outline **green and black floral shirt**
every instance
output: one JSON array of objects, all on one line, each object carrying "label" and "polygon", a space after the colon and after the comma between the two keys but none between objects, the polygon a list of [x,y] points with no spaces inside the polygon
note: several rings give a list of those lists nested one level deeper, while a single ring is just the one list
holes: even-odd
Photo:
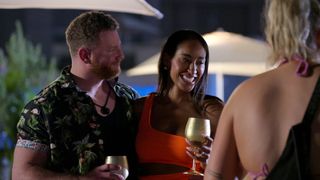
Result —
[{"label": "green and black floral shirt", "polygon": [[137,98],[138,94],[130,87],[120,83],[116,82],[112,85],[117,96],[115,109],[107,117],[103,117],[98,114],[91,99],[86,93],[79,90],[72,79],[70,72],[70,66],[67,66],[62,72],[59,78],[45,88],[32,100],[26,105],[22,112],[21,117],[17,125],[18,133],[18,138],[17,147],[31,148],[37,151],[47,152],[50,158],[47,165],[49,169],[58,172],[70,173],[77,175],[83,175],[95,167],[103,164],[107,155],[127,155],[129,159],[130,173],[135,162],[134,138],[135,138],[136,125],[132,119],[132,113],[131,100]]}]

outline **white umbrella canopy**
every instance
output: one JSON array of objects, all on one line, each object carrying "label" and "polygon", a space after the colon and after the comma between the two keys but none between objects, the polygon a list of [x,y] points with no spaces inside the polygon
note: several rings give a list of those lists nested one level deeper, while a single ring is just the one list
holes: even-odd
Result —
[{"label": "white umbrella canopy", "polygon": [[35,8],[46,9],[69,9],[92,10],[101,10],[108,11],[123,12],[139,14],[156,17],[160,19],[163,17],[163,14],[155,8],[153,7],[144,0],[0,0],[0,8],[7,9]]},{"label": "white umbrella canopy", "polygon": [[[203,36],[209,47],[210,60],[209,61],[209,73],[224,74],[237,75],[250,76],[258,74],[263,72],[267,70],[266,62],[270,53],[270,49],[266,42],[243,36],[238,34],[222,31],[215,31],[204,35]],[[137,66],[132,68],[127,71],[127,76],[139,76],[144,75],[157,74],[157,64],[159,59],[160,53],[157,53]]]}]

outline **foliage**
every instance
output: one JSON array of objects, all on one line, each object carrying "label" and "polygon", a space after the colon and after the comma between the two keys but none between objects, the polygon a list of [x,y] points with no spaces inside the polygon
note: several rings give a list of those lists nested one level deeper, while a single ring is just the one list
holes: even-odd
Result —
[{"label": "foliage", "polygon": [[[22,26],[20,22],[16,22],[16,31],[11,35],[9,40],[5,46],[5,50],[0,48],[0,122],[0,132],[3,131],[7,134],[11,142],[16,142],[16,125],[19,119],[21,110],[28,101],[44,86],[54,79],[57,75],[57,67],[54,59],[47,60],[42,53],[41,46],[39,45],[35,45],[24,37]],[[3,155],[7,156],[10,159],[12,159],[12,151],[13,147],[9,147],[10,143],[2,142],[5,152],[0,154],[0,161]]]}]

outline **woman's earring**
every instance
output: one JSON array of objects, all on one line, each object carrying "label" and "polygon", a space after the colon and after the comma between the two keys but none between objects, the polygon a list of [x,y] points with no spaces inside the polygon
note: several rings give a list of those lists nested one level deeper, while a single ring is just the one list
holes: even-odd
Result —
[{"label": "woman's earring", "polygon": [[164,70],[168,70],[168,67],[166,66],[163,67]]}]

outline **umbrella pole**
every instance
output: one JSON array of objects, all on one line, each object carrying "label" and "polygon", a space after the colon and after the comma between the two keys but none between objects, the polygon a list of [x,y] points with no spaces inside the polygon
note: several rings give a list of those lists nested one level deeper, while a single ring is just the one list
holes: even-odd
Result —
[{"label": "umbrella pole", "polygon": [[224,101],[224,83],[223,74],[221,73],[216,73],[216,87],[217,97],[218,97]]}]

